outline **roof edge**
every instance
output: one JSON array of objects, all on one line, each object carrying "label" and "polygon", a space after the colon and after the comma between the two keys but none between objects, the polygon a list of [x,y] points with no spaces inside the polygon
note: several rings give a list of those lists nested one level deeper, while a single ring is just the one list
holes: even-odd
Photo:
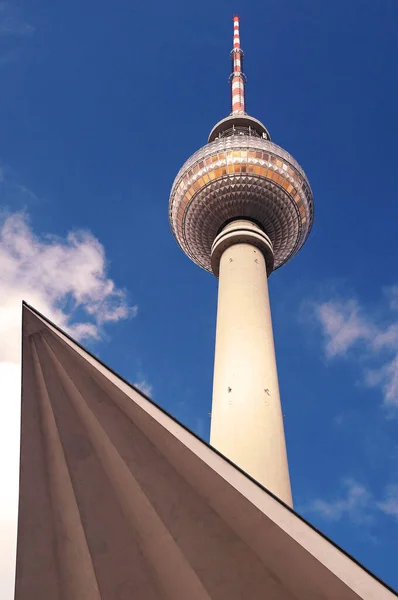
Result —
[{"label": "roof edge", "polygon": [[[205,446],[233,467],[283,507],[334,547],[384,587],[398,597],[398,593],[394,589],[372,572],[355,558],[304,518],[292,508],[286,504],[278,497],[248,474],[238,466],[181,422],[177,419],[161,406],[155,402],[139,389],[128,381],[82,345],[57,325],[24,300],[22,300],[22,314],[24,308],[29,310],[38,317],[78,347],[124,383],[147,400],[152,405],[194,437]],[[24,335],[24,324],[22,327],[22,338]],[[22,324],[24,323],[22,318]]]}]

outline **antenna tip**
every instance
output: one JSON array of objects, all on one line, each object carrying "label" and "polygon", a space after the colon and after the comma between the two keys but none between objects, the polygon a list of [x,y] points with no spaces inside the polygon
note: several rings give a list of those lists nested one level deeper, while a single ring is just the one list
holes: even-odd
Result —
[{"label": "antenna tip", "polygon": [[239,15],[234,15],[233,18],[234,21],[237,20],[239,21]]}]

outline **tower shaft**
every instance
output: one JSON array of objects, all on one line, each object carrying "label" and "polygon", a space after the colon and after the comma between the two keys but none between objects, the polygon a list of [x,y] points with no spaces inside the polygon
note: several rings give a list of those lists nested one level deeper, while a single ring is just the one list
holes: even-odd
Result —
[{"label": "tower shaft", "polygon": [[213,245],[213,257],[222,253],[219,262],[219,282],[213,396],[210,443],[287,504],[292,506],[292,500],[276,364],[268,288],[265,255],[273,253],[265,240],[263,249],[261,239],[268,237],[255,225],[246,221],[234,221],[225,227]]},{"label": "tower shaft", "polygon": [[267,276],[284,264],[303,246],[311,230],[313,219],[313,201],[311,189],[304,171],[290,154],[271,141],[268,131],[262,123],[245,112],[245,79],[239,29],[239,17],[234,16],[231,85],[232,113],[214,126],[205,145],[192,155],[181,168],[174,182],[170,196],[169,215],[172,230],[182,250],[197,264],[219,278],[219,290],[215,358],[211,433],[210,440],[214,447],[291,507],[292,501],[269,302]]}]

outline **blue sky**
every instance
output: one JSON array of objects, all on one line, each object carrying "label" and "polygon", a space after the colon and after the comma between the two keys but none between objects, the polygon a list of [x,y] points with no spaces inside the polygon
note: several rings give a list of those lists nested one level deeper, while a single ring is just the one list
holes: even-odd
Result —
[{"label": "blue sky", "polygon": [[[306,170],[315,196],[315,223],[309,240],[297,257],[269,278],[277,357],[295,509],[389,584],[398,587],[394,556],[398,551],[398,318],[396,142],[398,131],[398,78],[397,65],[398,5],[395,0],[318,0],[278,0],[234,2],[203,0],[199,3],[115,0],[52,2],[45,0],[0,1],[0,232],[0,332],[6,341],[0,363],[16,364],[20,300],[25,299],[82,338],[85,345],[129,381],[147,385],[154,400],[207,440],[209,431],[217,288],[216,278],[196,267],[178,248],[168,226],[168,197],[173,180],[182,163],[205,142],[211,127],[230,111],[228,80],[232,42],[232,14],[239,12],[247,78],[247,111],[264,122],[275,142],[288,150]],[[10,399],[2,396],[3,423],[13,448],[17,439],[15,412],[8,421]],[[15,479],[10,466],[9,486],[14,499]],[[27,276],[27,264],[33,269],[34,277]],[[0,587],[8,576],[0,572]]]}]

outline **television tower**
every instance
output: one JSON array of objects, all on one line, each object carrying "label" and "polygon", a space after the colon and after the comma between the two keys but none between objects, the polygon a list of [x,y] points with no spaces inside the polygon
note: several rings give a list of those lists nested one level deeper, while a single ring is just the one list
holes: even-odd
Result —
[{"label": "television tower", "polygon": [[271,141],[268,131],[260,121],[248,115],[245,109],[245,76],[243,72],[243,53],[240,46],[239,17],[234,15],[231,86],[232,113],[213,127],[206,144],[189,158],[180,170],[172,186],[169,204],[169,218],[173,233],[180,247],[196,264],[215,275],[219,281],[210,444],[290,506],[292,499],[277,373],[267,279],[273,271],[287,262],[302,247],[310,232],[313,220],[313,202],[311,188],[303,170],[290,154]]}]

